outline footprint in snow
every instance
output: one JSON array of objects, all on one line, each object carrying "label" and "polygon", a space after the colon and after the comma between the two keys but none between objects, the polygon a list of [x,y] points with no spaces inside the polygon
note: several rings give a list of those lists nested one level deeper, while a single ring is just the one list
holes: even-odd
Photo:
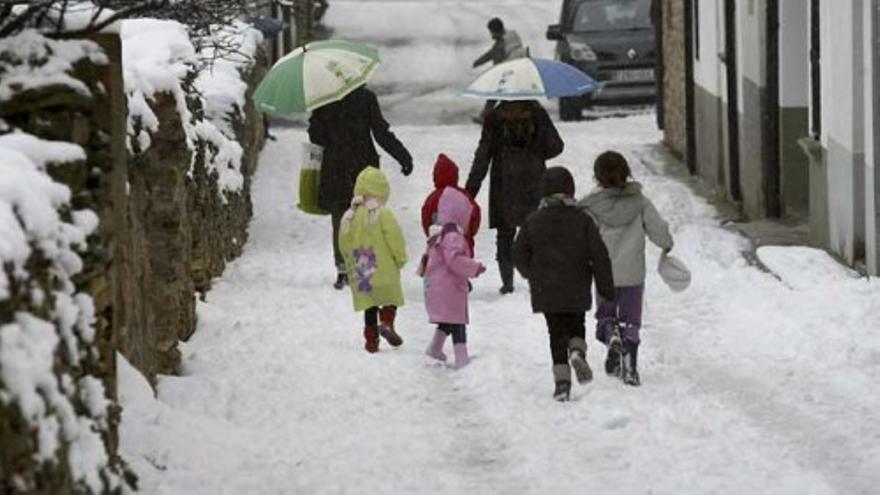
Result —
[{"label": "footprint in snow", "polygon": [[621,415],[610,419],[606,421],[603,426],[609,430],[613,430],[622,429],[626,427],[631,421],[629,417]]}]

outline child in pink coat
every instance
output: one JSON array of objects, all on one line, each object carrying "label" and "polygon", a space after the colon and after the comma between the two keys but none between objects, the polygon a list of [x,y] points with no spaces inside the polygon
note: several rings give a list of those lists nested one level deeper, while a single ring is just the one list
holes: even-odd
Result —
[{"label": "child in pink coat", "polygon": [[466,326],[468,322],[468,303],[469,279],[477,277],[485,271],[485,267],[473,259],[473,253],[466,236],[471,214],[471,201],[465,194],[448,186],[441,194],[438,205],[436,224],[431,228],[424,266],[425,300],[430,322],[439,325],[426,351],[427,356],[445,362],[446,357],[442,350],[446,338],[451,335],[454,343],[455,368],[459,369],[468,364],[469,360],[466,343]]}]

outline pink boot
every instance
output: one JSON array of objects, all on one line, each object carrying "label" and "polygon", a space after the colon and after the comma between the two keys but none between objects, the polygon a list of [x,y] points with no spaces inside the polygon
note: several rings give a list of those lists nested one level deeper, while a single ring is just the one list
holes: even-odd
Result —
[{"label": "pink boot", "polygon": [[455,369],[460,369],[464,367],[469,364],[470,360],[468,354],[467,347],[466,343],[454,343],[455,364],[454,365]]},{"label": "pink boot", "polygon": [[425,352],[426,355],[434,359],[445,362],[447,360],[447,356],[442,351],[443,346],[447,337],[445,333],[440,330],[436,330],[430,343]]}]

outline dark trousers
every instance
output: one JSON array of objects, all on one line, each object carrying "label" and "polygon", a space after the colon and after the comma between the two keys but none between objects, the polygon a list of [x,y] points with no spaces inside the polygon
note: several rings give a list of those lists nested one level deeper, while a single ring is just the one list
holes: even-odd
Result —
[{"label": "dark trousers", "polygon": [[458,324],[440,323],[437,328],[448,336],[451,336],[454,344],[462,344],[466,343],[466,325],[462,324]]},{"label": "dark trousers", "polygon": [[550,340],[550,347],[553,363],[564,365],[568,363],[569,351],[569,346],[571,339],[576,338],[585,339],[586,332],[585,327],[585,313],[545,313],[544,316],[547,323]]},{"label": "dark trousers", "polygon": [[332,232],[333,237],[332,241],[334,257],[334,264],[340,272],[344,270],[344,261],[339,246],[339,232],[341,220],[347,210],[336,210],[331,212]]},{"label": "dark trousers", "polygon": [[496,259],[499,264],[513,264],[513,250],[514,242],[517,231],[516,227],[506,228],[498,228],[496,232]]},{"label": "dark trousers", "polygon": [[513,247],[517,230],[514,226],[514,228],[498,228],[496,236],[496,259],[498,264],[503,287],[513,287],[514,273]]},{"label": "dark trousers", "polygon": [[598,296],[598,306],[595,315],[597,321],[596,334],[597,339],[607,344],[614,325],[618,323],[622,326],[622,337],[625,343],[637,346],[640,342],[640,330],[642,323],[644,284],[636,286],[616,287],[616,301],[607,301]]},{"label": "dark trousers", "polygon": [[390,308],[396,310],[396,306],[388,306],[381,308],[377,306],[369,308],[364,311],[364,320],[365,326],[377,326],[379,322],[379,317],[380,309]]}]

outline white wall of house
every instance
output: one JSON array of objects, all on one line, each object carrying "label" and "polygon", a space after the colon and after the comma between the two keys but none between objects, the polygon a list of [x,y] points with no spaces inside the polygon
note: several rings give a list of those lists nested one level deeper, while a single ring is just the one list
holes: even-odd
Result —
[{"label": "white wall of house", "polygon": [[878,220],[880,212],[880,205],[877,200],[879,179],[878,161],[880,161],[880,152],[877,148],[880,134],[880,124],[877,113],[880,106],[876,76],[880,69],[875,62],[880,56],[880,11],[880,0],[867,0],[863,17],[864,71],[864,81],[866,109],[864,130],[866,171],[865,184],[866,230],[866,262],[869,273],[880,276],[880,233],[878,233]]},{"label": "white wall of house", "polygon": [[861,125],[864,121],[864,91],[862,82],[863,50],[861,7],[863,0],[854,0],[843,2],[836,0],[823,0],[821,6],[822,78],[822,143],[826,150],[826,164],[828,173],[829,223],[830,249],[850,262],[854,262],[856,222],[857,214],[853,198],[856,163],[854,156],[864,151],[864,133]]},{"label": "white wall of house", "polygon": [[[764,0],[741,0],[736,3],[737,9],[738,73],[740,80],[739,94],[744,96],[743,81],[747,79],[759,87],[765,87],[766,58],[765,54],[766,50],[765,17],[766,6]],[[745,98],[739,98],[740,112],[744,112]]]},{"label": "white wall of house", "polygon": [[809,2],[805,0],[780,0],[780,36],[779,40],[780,82],[780,106],[790,108],[805,107],[809,104],[810,86],[809,58]]},{"label": "white wall of house", "polygon": [[726,91],[725,68],[719,57],[724,51],[723,0],[693,0],[699,4],[698,37],[699,35],[699,59],[694,61],[694,82],[711,94],[726,101]]}]

